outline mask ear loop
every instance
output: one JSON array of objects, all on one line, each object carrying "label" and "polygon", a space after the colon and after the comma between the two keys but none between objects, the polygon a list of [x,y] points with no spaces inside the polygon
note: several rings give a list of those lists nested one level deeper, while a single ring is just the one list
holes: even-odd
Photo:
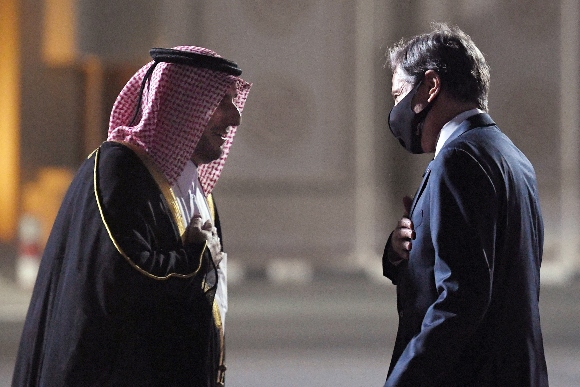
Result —
[{"label": "mask ear loop", "polygon": [[141,104],[143,96],[144,89],[148,81],[151,77],[152,73],[159,62],[155,61],[149,68],[146,73],[141,84],[138,101],[137,102],[136,109],[133,117],[129,123],[128,126],[133,126],[134,123],[137,118],[139,113],[141,110]]}]

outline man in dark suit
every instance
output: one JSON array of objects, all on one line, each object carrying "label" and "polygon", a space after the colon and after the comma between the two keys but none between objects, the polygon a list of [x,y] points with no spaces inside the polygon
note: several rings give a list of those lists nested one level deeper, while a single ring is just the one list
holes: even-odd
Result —
[{"label": "man in dark suit", "polygon": [[432,32],[399,43],[389,50],[389,64],[393,72],[392,93],[396,103],[388,119],[391,130],[405,148],[412,153],[436,153],[415,196],[404,200],[406,213],[388,239],[383,258],[383,272],[397,287],[399,326],[391,363],[385,386],[548,386],[539,312],[540,267],[543,247],[543,224],[534,169],[526,157],[497,126],[486,112],[489,83],[489,69],[483,56],[471,39],[457,27],[451,28],[444,24],[435,24]]}]

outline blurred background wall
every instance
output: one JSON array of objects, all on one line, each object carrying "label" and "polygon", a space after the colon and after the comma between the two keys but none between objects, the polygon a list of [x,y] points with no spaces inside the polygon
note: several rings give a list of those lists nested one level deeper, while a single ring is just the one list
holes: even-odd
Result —
[{"label": "blurred background wall", "polygon": [[401,38],[428,31],[431,20],[457,24],[472,37],[491,65],[490,114],[524,152],[536,167],[546,227],[545,261],[542,281],[565,283],[579,273],[578,237],[580,165],[578,159],[578,68],[579,32],[578,1],[506,0],[475,1],[387,0],[147,0],[1,0],[0,15],[2,39],[0,45],[0,248],[0,275],[17,279],[26,254],[36,256],[42,249],[64,193],[77,167],[106,137],[108,118],[114,99],[130,76],[149,60],[148,49],[158,46],[195,45],[207,47],[242,66],[244,79],[254,84],[237,138],[214,196],[220,209],[233,277],[267,274],[278,279],[308,280],[317,272],[362,272],[372,276],[380,275],[380,258],[386,238],[402,213],[401,196],[413,193],[430,156],[410,156],[397,144],[388,130],[387,119],[390,108],[390,72],[383,68],[386,49]]}]

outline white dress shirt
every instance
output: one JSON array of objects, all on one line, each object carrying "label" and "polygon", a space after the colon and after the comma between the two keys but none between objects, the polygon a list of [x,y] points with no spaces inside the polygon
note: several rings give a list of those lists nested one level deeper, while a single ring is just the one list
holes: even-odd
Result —
[{"label": "white dress shirt", "polygon": [[477,108],[473,108],[475,109],[468,110],[461,113],[456,116],[451,120],[444,125],[439,134],[435,152],[435,158],[445,143],[458,128],[462,122],[472,116],[481,113],[485,112]]}]

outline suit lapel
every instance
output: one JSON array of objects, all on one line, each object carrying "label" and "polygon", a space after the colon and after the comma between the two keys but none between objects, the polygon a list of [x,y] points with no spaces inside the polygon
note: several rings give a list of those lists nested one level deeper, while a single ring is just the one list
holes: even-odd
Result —
[{"label": "suit lapel", "polygon": [[[446,141],[443,147],[464,133],[476,127],[482,127],[495,125],[495,123],[487,113],[480,113],[472,116],[466,119],[450,137]],[[419,199],[426,187],[431,171],[431,166],[434,160],[432,160],[428,165],[423,175],[422,181],[413,199],[411,210],[409,216],[412,216],[414,210]]]},{"label": "suit lapel", "polygon": [[[443,147],[469,130],[480,127],[496,125],[495,123],[487,113],[482,113],[471,116],[461,123],[455,132],[448,138]],[[409,215],[412,216],[418,201],[426,187],[429,180],[429,176],[431,173],[431,164],[434,164],[432,159],[427,168],[423,174],[423,179],[419,188],[415,194]]]},{"label": "suit lapel", "polygon": [[417,202],[419,198],[422,194],[427,184],[431,170],[431,164],[433,163],[433,159],[428,165],[423,175],[422,181],[418,189],[413,198],[413,200],[410,213],[409,212],[409,217],[411,217],[416,206]]}]

